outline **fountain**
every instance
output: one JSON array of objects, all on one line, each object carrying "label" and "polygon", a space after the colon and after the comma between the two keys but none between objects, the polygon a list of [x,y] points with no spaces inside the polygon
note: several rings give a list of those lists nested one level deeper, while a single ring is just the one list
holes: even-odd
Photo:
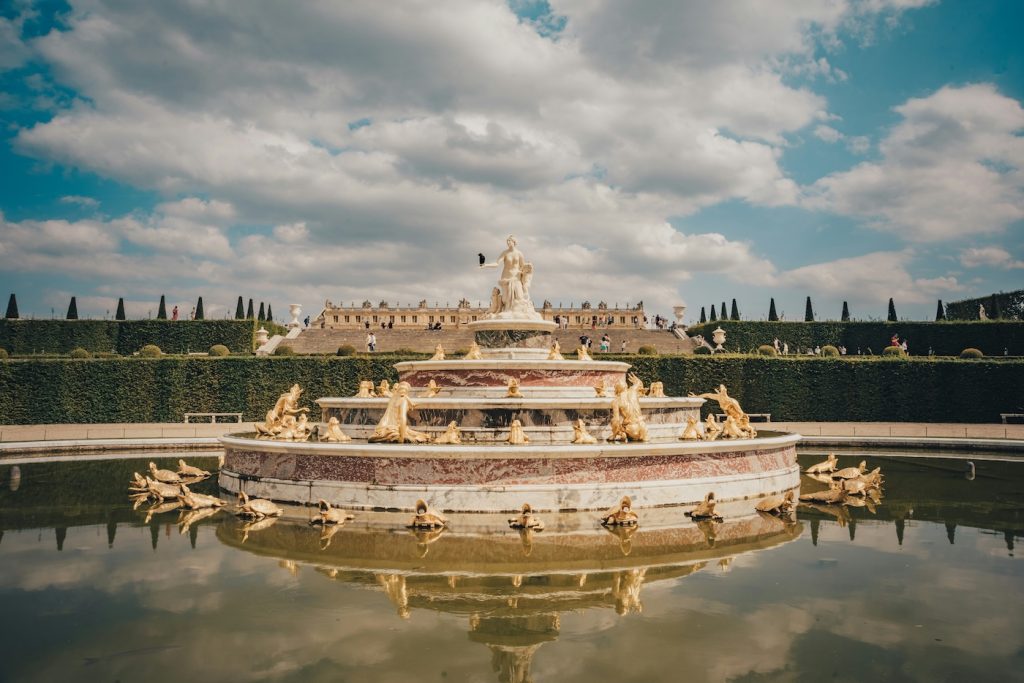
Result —
[{"label": "fountain", "polygon": [[[527,501],[535,511],[605,510],[628,494],[634,508],[696,504],[711,490],[720,502],[784,493],[800,486],[795,449],[799,434],[756,433],[724,388],[707,396],[719,401],[728,416],[721,436],[706,432],[699,413],[705,398],[665,396],[660,385],[647,391],[625,362],[592,360],[584,351],[575,360],[562,357],[551,334],[556,326],[538,315],[529,296],[533,270],[511,236],[497,261],[480,265],[501,269],[487,316],[469,324],[476,341],[467,357],[455,358],[440,351],[431,360],[396,363],[400,382],[374,392],[372,378],[365,378],[356,397],[320,397],[321,433],[343,434],[352,439],[305,440],[306,430],[285,422],[305,419],[297,405],[298,386],[282,396],[255,433],[223,436],[225,458],[218,482],[227,491],[314,505],[321,499],[348,509],[412,510],[418,498],[443,511],[480,512],[518,512]],[[679,440],[689,424],[687,440]]]}]

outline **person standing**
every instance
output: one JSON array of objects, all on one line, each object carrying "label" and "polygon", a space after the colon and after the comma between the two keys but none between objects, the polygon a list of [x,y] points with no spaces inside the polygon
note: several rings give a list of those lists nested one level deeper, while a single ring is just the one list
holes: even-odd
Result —
[{"label": "person standing", "polygon": [[175,305],[172,310],[172,321],[177,321],[179,317],[179,310],[177,305]]}]

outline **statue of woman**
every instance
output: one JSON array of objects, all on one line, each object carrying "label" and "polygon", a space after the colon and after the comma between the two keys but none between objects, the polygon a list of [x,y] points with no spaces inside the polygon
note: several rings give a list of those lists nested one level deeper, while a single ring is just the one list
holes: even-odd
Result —
[{"label": "statue of woman", "polygon": [[412,429],[408,426],[409,412],[417,407],[409,397],[410,385],[405,381],[397,383],[392,390],[390,399],[386,410],[382,418],[376,427],[373,435],[369,438],[370,442],[409,443],[425,443],[430,441],[429,435]]},{"label": "statue of woman", "polygon": [[507,248],[498,258],[495,263],[485,263],[480,267],[501,267],[502,271],[499,277],[498,286],[500,297],[500,310],[491,314],[511,313],[531,318],[539,317],[529,299],[528,290],[532,277],[533,268],[531,264],[526,263],[524,256],[518,249],[515,237],[510,235],[507,239]]}]

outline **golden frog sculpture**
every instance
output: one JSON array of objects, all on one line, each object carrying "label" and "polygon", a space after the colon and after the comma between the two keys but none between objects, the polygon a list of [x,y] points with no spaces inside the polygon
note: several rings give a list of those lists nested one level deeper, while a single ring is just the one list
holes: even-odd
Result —
[{"label": "golden frog sculpture", "polygon": [[392,394],[391,386],[387,379],[383,379],[380,383],[376,390],[377,397],[390,398]]},{"label": "golden frog sculpture", "polygon": [[588,445],[596,444],[597,440],[594,436],[588,433],[585,423],[582,419],[578,419],[573,422],[574,437],[572,441],[573,444]]},{"label": "golden frog sculpture", "polygon": [[441,361],[445,360],[445,352],[443,347],[439,342],[435,348],[434,355],[428,360],[433,361]]},{"label": "golden frog sculpture", "polygon": [[470,346],[468,351],[464,358],[466,360],[482,360],[483,358],[480,346],[476,342],[472,342]]},{"label": "golden frog sculpture", "polygon": [[549,351],[547,358],[547,360],[565,360],[560,350],[560,345],[556,338]]},{"label": "golden frog sculpture", "polygon": [[680,436],[680,440],[701,440],[702,436],[700,431],[697,426],[697,418],[692,416],[687,418],[687,425]]},{"label": "golden frog sculpture", "polygon": [[449,422],[449,424],[445,432],[434,439],[434,444],[457,445],[462,443],[461,435],[461,431],[458,426],[456,421]]},{"label": "golden frog sculpture", "polygon": [[510,432],[507,441],[510,445],[521,445],[528,444],[530,440],[526,435],[522,427],[520,420],[513,420],[510,426]]},{"label": "golden frog sculpture", "polygon": [[352,441],[350,437],[342,431],[338,418],[332,416],[328,421],[324,429],[318,431],[318,440],[333,443],[343,443]]},{"label": "golden frog sculpture", "polygon": [[716,440],[722,434],[722,426],[718,423],[714,414],[709,414],[705,421],[704,439],[710,441]]},{"label": "golden frog sculpture", "polygon": [[506,397],[515,398],[524,398],[524,396],[521,392],[519,383],[517,379],[513,377],[508,380]]},{"label": "golden frog sculpture", "polygon": [[355,397],[362,398],[371,398],[375,397],[375,387],[372,380],[361,380],[358,386],[358,390]]},{"label": "golden frog sculpture", "polygon": [[688,516],[695,520],[711,520],[721,522],[722,518],[715,513],[716,500],[713,492],[708,492],[702,502],[697,505],[694,509],[685,513]]}]

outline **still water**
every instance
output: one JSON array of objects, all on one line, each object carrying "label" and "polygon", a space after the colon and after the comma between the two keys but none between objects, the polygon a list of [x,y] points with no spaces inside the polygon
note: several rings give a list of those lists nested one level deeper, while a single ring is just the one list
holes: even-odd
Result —
[{"label": "still water", "polygon": [[[723,508],[724,522],[695,524],[676,510],[641,511],[640,529],[615,535],[599,527],[590,514],[544,516],[548,530],[526,537],[509,530],[484,533],[481,518],[453,518],[449,532],[416,536],[402,527],[409,515],[365,512],[332,534],[308,526],[309,509],[295,507],[274,523],[247,526],[225,511],[190,523],[176,511],[153,514],[131,508],[125,483],[150,460],[81,461],[0,466],[0,680],[21,681],[581,681],[1024,681],[1024,568],[1013,547],[1024,533],[1024,462],[977,459],[974,479],[967,478],[961,461],[937,458],[893,458],[867,455],[868,467],[881,466],[887,479],[881,504],[836,510],[801,508],[793,523],[746,512],[747,506]],[[217,459],[185,456],[210,470]],[[841,466],[856,465],[859,453],[840,456]],[[192,489],[214,494],[212,479]],[[820,459],[820,454],[805,453],[802,466]],[[156,461],[173,469],[178,455]]]}]

